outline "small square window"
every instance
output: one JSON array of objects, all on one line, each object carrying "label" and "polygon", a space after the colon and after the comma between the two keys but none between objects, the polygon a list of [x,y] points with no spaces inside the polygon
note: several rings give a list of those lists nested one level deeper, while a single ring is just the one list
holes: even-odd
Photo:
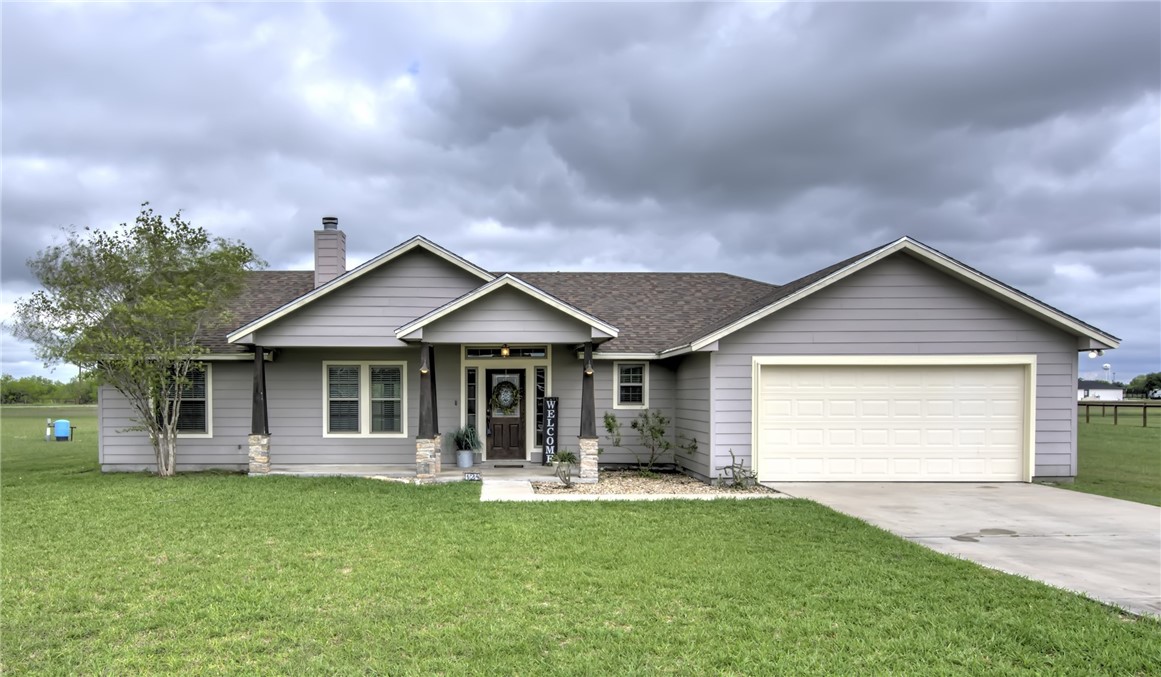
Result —
[{"label": "small square window", "polygon": [[647,408],[647,363],[625,363],[617,362],[615,366],[615,406],[629,408]]}]

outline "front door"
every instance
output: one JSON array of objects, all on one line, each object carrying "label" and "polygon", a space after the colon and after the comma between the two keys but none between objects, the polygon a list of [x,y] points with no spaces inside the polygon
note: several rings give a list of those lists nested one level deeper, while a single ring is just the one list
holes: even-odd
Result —
[{"label": "front door", "polygon": [[525,460],[525,369],[487,369],[486,376],[487,390],[483,393],[487,406],[487,460]]}]

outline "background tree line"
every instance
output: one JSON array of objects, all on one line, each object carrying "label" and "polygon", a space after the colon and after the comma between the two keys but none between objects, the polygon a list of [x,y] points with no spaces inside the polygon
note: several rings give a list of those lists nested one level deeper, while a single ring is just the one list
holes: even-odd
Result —
[{"label": "background tree line", "polygon": [[1138,375],[1131,380],[1126,387],[1126,397],[1156,398],[1161,394],[1161,372],[1155,372],[1146,374]]},{"label": "background tree line", "polygon": [[68,382],[58,382],[42,376],[28,376],[17,378],[4,373],[0,378],[0,404],[61,404],[65,403],[80,404],[93,404],[97,402],[97,384],[95,379],[85,376],[78,376]]}]

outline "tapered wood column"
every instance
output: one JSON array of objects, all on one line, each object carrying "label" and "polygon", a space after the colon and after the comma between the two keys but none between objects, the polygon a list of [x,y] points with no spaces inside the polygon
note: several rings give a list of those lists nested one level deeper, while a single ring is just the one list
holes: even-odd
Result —
[{"label": "tapered wood column", "polygon": [[595,399],[594,372],[592,358],[592,342],[585,343],[582,377],[581,409],[580,418],[580,431],[579,438],[584,439],[593,439],[597,438],[595,423]]},{"label": "tapered wood column", "polygon": [[256,346],[254,356],[252,419],[251,434],[258,435],[269,435],[268,410],[265,371],[265,349],[261,346]]},{"label": "tapered wood column", "polygon": [[437,423],[435,417],[435,394],[434,375],[432,363],[433,351],[431,344],[422,344],[420,348],[419,391],[419,423],[417,439],[433,439],[438,432]]}]

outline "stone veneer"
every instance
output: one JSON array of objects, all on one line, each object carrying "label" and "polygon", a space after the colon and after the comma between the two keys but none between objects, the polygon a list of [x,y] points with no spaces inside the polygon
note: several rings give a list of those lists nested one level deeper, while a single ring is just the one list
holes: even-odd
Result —
[{"label": "stone veneer", "polygon": [[441,436],[437,435],[431,439],[417,439],[416,464],[416,479],[421,482],[434,480],[441,471]]},{"label": "stone veneer", "polygon": [[248,471],[250,475],[264,475],[270,472],[269,452],[270,444],[270,435],[252,434],[248,436],[248,444],[249,448],[248,457],[249,466]]},{"label": "stone veneer", "polygon": [[578,477],[581,482],[596,482],[599,476],[598,465],[598,455],[599,451],[598,444],[598,438],[585,438],[583,437],[579,439],[579,462],[580,468]]}]

